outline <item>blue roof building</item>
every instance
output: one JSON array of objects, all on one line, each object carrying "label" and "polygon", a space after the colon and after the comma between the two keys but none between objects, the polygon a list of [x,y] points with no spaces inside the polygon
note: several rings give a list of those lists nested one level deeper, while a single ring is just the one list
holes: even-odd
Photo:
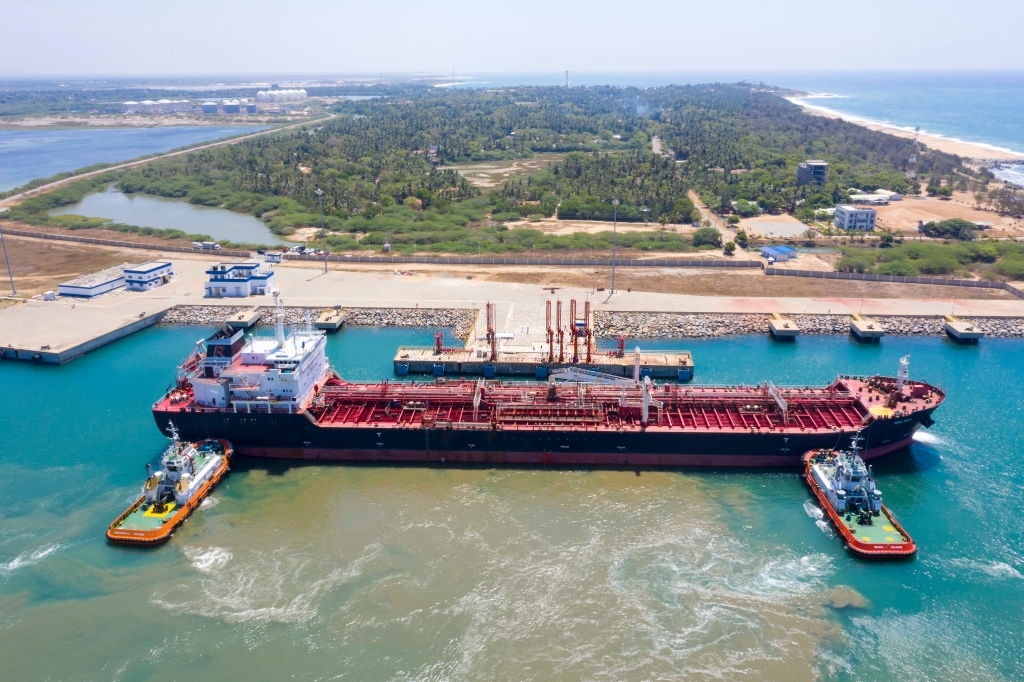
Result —
[{"label": "blue roof building", "polygon": [[247,297],[251,295],[262,295],[268,293],[274,286],[274,271],[263,271],[261,263],[251,261],[236,263],[221,263],[206,271],[209,278],[204,288],[204,296],[209,297]]},{"label": "blue roof building", "polygon": [[135,266],[125,266],[124,271],[125,288],[132,291],[145,291],[169,282],[174,274],[171,261],[152,261]]},{"label": "blue roof building", "polygon": [[767,259],[771,262],[785,262],[799,255],[796,249],[790,246],[784,245],[779,246],[765,246],[760,249],[760,256]]}]

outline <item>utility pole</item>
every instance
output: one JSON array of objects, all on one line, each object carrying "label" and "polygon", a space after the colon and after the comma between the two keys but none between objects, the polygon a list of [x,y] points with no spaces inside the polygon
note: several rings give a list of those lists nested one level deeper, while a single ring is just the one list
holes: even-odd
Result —
[{"label": "utility pole", "polygon": [[325,229],[324,222],[323,203],[323,193],[322,189],[318,188],[314,191],[317,196],[320,210],[321,233],[322,239],[322,245],[324,256],[324,273],[328,273],[328,260]]},{"label": "utility pole", "polygon": [[613,241],[612,258],[611,281],[611,288],[610,295],[615,294],[615,275],[616,259],[617,237],[617,207],[620,202],[617,198],[612,200],[613,210]]},{"label": "utility pole", "polygon": [[11,295],[16,297],[17,293],[14,283],[13,275],[9,259],[8,251],[6,248],[6,244],[2,230],[0,228],[0,244],[3,248],[6,265],[8,271],[11,287]]}]

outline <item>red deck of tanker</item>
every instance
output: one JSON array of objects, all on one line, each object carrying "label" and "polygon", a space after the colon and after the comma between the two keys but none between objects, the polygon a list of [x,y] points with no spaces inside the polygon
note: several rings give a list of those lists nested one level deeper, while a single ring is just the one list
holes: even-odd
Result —
[{"label": "red deck of tanker", "polygon": [[[428,384],[385,382],[377,384],[351,384],[335,378],[322,387],[308,408],[319,425],[425,427],[448,425],[453,428],[498,425],[506,429],[618,429],[642,427],[642,396],[640,388],[568,384],[549,386],[542,384],[463,381]],[[778,388],[774,392],[767,387],[685,387],[669,383],[652,389],[647,430],[828,430],[857,428],[873,416],[895,418],[930,406],[934,398],[930,391],[911,391],[899,402],[887,408],[887,400],[895,385],[891,379],[840,378],[825,388]]]}]

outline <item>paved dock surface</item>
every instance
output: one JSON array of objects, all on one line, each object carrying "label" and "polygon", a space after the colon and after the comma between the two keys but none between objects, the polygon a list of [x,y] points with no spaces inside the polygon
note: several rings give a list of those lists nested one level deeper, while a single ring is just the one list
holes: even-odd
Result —
[{"label": "paved dock surface", "polygon": [[[713,297],[618,291],[613,296],[587,288],[559,287],[552,293],[550,286],[483,281],[445,272],[408,274],[354,269],[322,271],[319,265],[274,265],[276,285],[286,306],[361,308],[468,308],[480,311],[474,337],[486,336],[486,318],[483,311],[487,302],[495,303],[496,330],[507,345],[528,347],[545,342],[545,301],[563,301],[563,325],[568,325],[569,301],[575,297],[580,318],[589,299],[592,310],[631,312],[736,313],[846,314],[863,311],[865,315],[946,315],[954,305],[958,314],[967,317],[1024,317],[1024,301],[1013,299],[849,299]],[[273,305],[270,295],[245,298],[204,298],[205,271],[220,260],[215,257],[173,255],[167,257],[174,262],[175,279],[167,285],[144,292],[115,291],[90,300],[61,297],[54,301],[32,300],[0,310],[0,349],[17,348],[51,356],[87,346],[120,330],[140,328],[157,321],[162,312],[176,305],[222,305],[234,308]]]}]

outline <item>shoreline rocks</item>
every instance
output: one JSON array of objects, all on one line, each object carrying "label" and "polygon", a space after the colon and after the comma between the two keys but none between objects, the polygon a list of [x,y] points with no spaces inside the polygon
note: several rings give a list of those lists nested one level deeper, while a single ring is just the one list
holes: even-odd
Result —
[{"label": "shoreline rocks", "polygon": [[[421,308],[342,308],[346,325],[373,327],[415,327],[454,328],[458,338],[468,338],[474,327],[478,311],[470,309]],[[222,326],[230,318],[240,313],[258,312],[259,316],[258,325],[269,326],[274,324],[274,306],[217,306],[205,305],[194,306],[180,305],[169,309],[160,320],[160,324],[190,326]],[[285,325],[304,324],[307,319],[314,322],[325,309],[321,307],[286,307],[284,311]]]},{"label": "shoreline rocks", "polygon": [[[594,311],[595,336],[614,337],[621,334],[634,338],[710,338],[739,335],[768,334],[769,314],[719,313],[648,313],[644,312],[614,313],[603,311]],[[883,327],[886,335],[903,336],[941,336],[945,334],[943,316],[871,316]],[[849,335],[851,317],[846,314],[785,314],[798,325],[800,335]],[[971,317],[971,322],[988,337],[1007,338],[1024,338],[1024,318],[994,317],[989,318]]]},{"label": "shoreline rocks", "polygon": [[[683,313],[594,311],[594,336],[611,339],[619,335],[644,339],[667,338],[707,338],[767,334],[769,315],[761,313]],[[345,308],[345,325],[372,327],[408,327],[453,328],[458,338],[467,339],[472,333],[480,311],[471,309],[423,308]],[[260,314],[259,325],[272,325],[274,321],[274,306],[181,306],[168,309],[160,323],[169,325],[220,326],[231,316],[256,310]],[[872,316],[883,327],[887,336],[944,336],[944,316]],[[846,314],[786,314],[798,325],[801,335],[845,335],[850,333],[850,316]],[[1024,318],[996,317],[971,317],[971,321],[989,338],[1024,338]],[[285,307],[285,323],[291,325],[304,323],[307,318],[314,321],[325,308]]]}]

